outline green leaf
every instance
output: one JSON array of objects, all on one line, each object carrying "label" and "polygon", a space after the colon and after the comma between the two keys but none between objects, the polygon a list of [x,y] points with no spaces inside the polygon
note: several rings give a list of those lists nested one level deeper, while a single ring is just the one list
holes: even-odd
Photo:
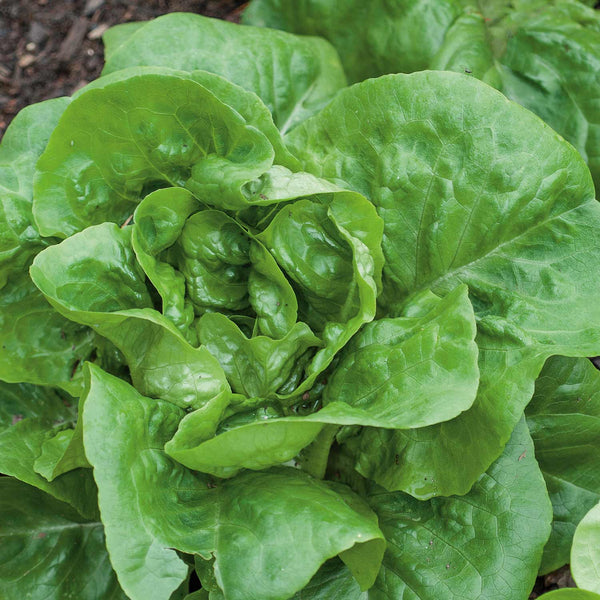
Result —
[{"label": "green leaf", "polygon": [[369,593],[369,600],[400,598],[408,600],[456,600],[466,598],[484,598],[488,600],[525,599],[533,586],[544,546],[550,532],[551,508],[545,489],[544,481],[534,457],[533,445],[525,424],[520,422],[503,454],[478,481],[467,495],[433,499],[423,503],[404,494],[375,491],[370,495],[370,504],[378,515],[388,546],[378,579]]},{"label": "green leaf", "polygon": [[274,154],[272,146],[264,135],[202,85],[174,74],[133,75],[129,77],[83,93],[70,104],[53,133],[47,148],[38,162],[34,196],[34,216],[42,234],[66,237],[90,225],[109,221],[123,223],[133,212],[137,204],[149,191],[166,186],[190,187],[207,202],[211,197],[229,207],[242,204],[240,188],[246,182],[260,175],[271,166]]},{"label": "green leaf", "polygon": [[571,554],[571,570],[577,585],[584,589],[600,594],[600,502],[589,511],[578,525],[573,538],[573,544]]},{"label": "green leaf", "polygon": [[600,374],[587,359],[577,359],[561,357],[551,357],[546,363],[536,383],[535,395],[526,410],[527,421],[535,446],[536,456],[547,483],[554,510],[553,532],[545,549],[540,573],[544,574],[559,568],[569,562],[572,539],[577,525],[585,515],[600,499],[600,474],[597,467],[600,460]]},{"label": "green leaf", "polygon": [[112,223],[91,227],[44,251],[37,256],[31,268],[31,277],[55,308],[70,319],[88,325],[110,340],[123,354],[129,366],[134,384],[145,394],[167,400],[181,406],[199,407],[217,397],[230,394],[225,375],[212,355],[205,348],[193,348],[182,336],[170,321],[153,309],[142,271],[131,248],[131,229],[122,230]]},{"label": "green leaf", "polygon": [[96,344],[94,333],[88,328],[72,322],[57,313],[31,281],[27,273],[24,272],[10,279],[0,292],[0,378],[13,383],[25,382],[59,387],[74,395],[78,395],[83,387],[79,365],[90,356]]},{"label": "green leaf", "polygon": [[59,98],[28,106],[17,115],[4,134],[0,148],[0,289],[5,287],[9,273],[17,273],[25,269],[31,257],[49,243],[41,239],[33,221],[31,205],[35,163],[44,150],[51,133],[70,100],[66,98]]},{"label": "green leaf", "polygon": [[51,482],[36,472],[35,465],[43,450],[44,444],[75,420],[75,412],[71,404],[72,400],[52,389],[25,384],[7,384],[0,381],[0,473],[12,476],[53,496],[59,500],[70,504],[86,517],[93,517],[97,514],[96,489],[89,469],[78,469],[56,478]]},{"label": "green leaf", "polygon": [[0,431],[4,430],[26,418],[37,417],[44,417],[67,422],[75,419],[75,413],[73,409],[73,399],[63,392],[51,388],[32,385],[26,383],[12,384],[0,381]]},{"label": "green leaf", "polygon": [[321,342],[305,323],[296,323],[286,336],[278,340],[274,340],[266,336],[255,336],[248,339],[231,320],[219,313],[206,313],[199,322],[200,341],[219,362],[226,374],[234,392],[244,394],[250,398],[255,397],[270,398],[288,381],[299,359],[311,348],[322,346]]},{"label": "green leaf", "polygon": [[373,0],[368,3],[347,0],[342,8],[324,0],[304,0],[291,3],[280,0],[253,0],[244,15],[244,22],[310,35],[320,35],[331,42],[338,51],[349,78],[354,82],[389,73],[421,71],[426,69],[449,70],[469,74],[494,86],[510,98],[534,112],[577,148],[588,164],[597,187],[600,182],[600,156],[598,140],[600,135],[600,108],[595,100],[600,93],[600,83],[596,76],[600,63],[600,14],[580,2],[569,0],[480,1],[476,0],[398,0],[391,4],[385,0]]},{"label": "green leaf", "polygon": [[[200,477],[170,459],[161,448],[173,434],[184,412],[170,403],[144,398],[126,383],[89,365],[90,385],[84,408],[84,437],[88,458],[93,465],[110,556],[124,590],[134,600],[146,597],[167,598],[185,577],[187,569],[172,549],[207,557],[214,552],[216,578],[227,597],[236,600],[251,598],[283,600],[302,588],[325,560],[358,544],[364,549],[367,572],[357,571],[361,584],[368,587],[376,574],[384,545],[375,517],[362,500],[344,487],[320,482],[297,470],[284,468],[258,473],[246,473],[220,485]],[[300,511],[290,511],[291,506],[302,507]]]},{"label": "green leaf", "polygon": [[164,66],[188,71],[203,70],[218,74],[249,91],[256,93],[270,110],[277,126],[284,132],[316,112],[330,100],[337,91],[346,85],[345,77],[335,50],[323,39],[298,37],[279,32],[247,27],[243,28],[223,21],[210,19],[197,15],[176,13],[157,18],[135,31],[118,29],[111,40],[109,29],[107,40],[109,52],[103,74],[134,66]]},{"label": "green leaf", "polygon": [[299,299],[299,318],[307,323],[325,342],[324,348],[317,352],[305,372],[305,379],[293,394],[299,394],[310,390],[318,376],[329,366],[335,355],[363,325],[374,318],[380,271],[384,261],[381,252],[382,222],[369,202],[358,194],[344,191],[300,200],[286,206],[278,212],[265,230],[257,236],[295,285]]},{"label": "green leaf", "polygon": [[339,52],[344,68],[351,82],[392,72],[411,72],[425,69],[442,44],[447,30],[459,13],[457,3],[450,0],[440,0],[433,2],[426,0],[388,2],[384,0],[371,0],[367,3],[359,0],[347,0],[342,4],[333,4],[325,0],[304,0],[293,2],[282,0],[253,0],[243,16],[243,23],[286,30],[296,33],[322,36],[330,41]]},{"label": "green leaf", "polygon": [[[478,324],[480,384],[478,397],[472,408],[450,422],[406,435],[397,433],[380,444],[403,468],[401,488],[423,498],[438,494],[464,493],[499,454],[533,391],[533,383],[545,359],[552,354],[593,355],[600,344],[597,312],[593,307],[600,291],[597,278],[589,275],[600,271],[600,256],[595,228],[600,224],[600,210],[587,169],[576,151],[534,116],[476,80],[450,73],[432,72],[409,75],[395,75],[365,82],[340,93],[319,115],[295,129],[285,140],[308,171],[360,192],[373,202],[384,221],[383,251],[386,258],[383,274],[384,290],[380,300],[382,310],[395,311],[427,288],[442,297],[460,283],[467,283]],[[369,119],[355,117],[367,111]]]},{"label": "green leaf", "polygon": [[102,522],[85,520],[69,506],[32,487],[8,477],[1,477],[0,482],[0,521],[2,525],[0,536],[0,593],[4,600],[63,600],[67,598],[82,600],[126,600],[112,569],[106,552]]},{"label": "green leaf", "polygon": [[539,596],[539,600],[600,600],[600,595],[583,590],[572,588],[564,588],[547,593]]},{"label": "green leaf", "polygon": [[305,588],[294,595],[292,600],[367,600],[369,597],[369,592],[362,591],[346,566],[340,560],[332,559],[323,565]]},{"label": "green leaf", "polygon": [[[387,428],[416,428],[451,419],[470,407],[475,398],[479,381],[477,362],[477,347],[474,341],[476,330],[475,319],[466,286],[461,286],[441,300],[436,298],[421,312],[414,311],[393,319],[380,319],[369,324],[344,348],[339,362],[323,392],[323,401],[326,406],[332,402],[341,401],[363,410],[371,417],[380,420],[380,426]],[[373,473],[362,473],[387,486]]]}]

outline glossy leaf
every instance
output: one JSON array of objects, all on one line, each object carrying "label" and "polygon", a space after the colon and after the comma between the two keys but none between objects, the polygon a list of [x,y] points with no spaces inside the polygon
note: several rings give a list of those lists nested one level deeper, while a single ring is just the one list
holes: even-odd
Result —
[{"label": "glossy leaf", "polygon": [[0,473],[12,476],[53,496],[59,500],[70,504],[86,517],[96,516],[96,491],[91,472],[87,469],[78,469],[57,478],[50,482],[35,470],[36,462],[41,455],[45,443],[75,420],[75,412],[68,397],[59,395],[53,389],[24,384],[12,384],[0,383]]},{"label": "glossy leaf", "polygon": [[[304,586],[325,559],[347,551],[359,543],[366,556],[356,573],[361,584],[368,587],[376,574],[384,546],[375,517],[362,500],[343,486],[326,485],[297,470],[284,468],[260,473],[247,473],[220,485],[197,476],[169,458],[161,448],[173,433],[184,412],[172,404],[143,397],[126,383],[90,366],[90,385],[84,408],[84,437],[88,458],[93,465],[110,555],[122,586],[131,598],[167,598],[183,579],[187,570],[172,548],[205,556],[216,554],[215,571],[218,584],[229,598],[243,600],[257,598],[284,600]],[[303,507],[294,516],[290,506]],[[348,557],[352,569],[355,556]],[[257,544],[263,549],[256,553]]]},{"label": "glossy leaf", "polygon": [[[264,135],[247,123],[241,115],[223,103],[205,87],[189,79],[163,74],[147,74],[130,77],[84,93],[71,103],[53,133],[47,148],[38,163],[35,187],[34,216],[42,234],[67,237],[89,225],[110,221],[123,224],[147,192],[166,186],[191,187],[207,201],[211,196],[229,207],[242,202],[240,188],[247,181],[260,175],[271,166],[274,154],[272,146]],[[87,202],[91,193],[95,202]],[[168,87],[168,97],[162,92]]]},{"label": "glossy leaf", "polygon": [[597,74],[600,63],[600,16],[597,11],[573,0],[516,0],[512,2],[481,2],[474,0],[445,0],[433,3],[426,0],[399,0],[393,3],[377,0],[366,3],[357,0],[344,2],[343,9],[324,0],[302,0],[292,3],[279,0],[254,0],[244,14],[244,22],[308,35],[321,35],[336,47],[350,79],[356,81],[389,73],[421,71],[427,69],[451,70],[479,78],[500,90],[509,98],[532,110],[576,147],[588,164],[597,187],[600,180],[600,157],[598,149],[600,107],[596,101],[600,87]]},{"label": "glossy leaf", "polygon": [[204,348],[193,348],[169,321],[152,308],[152,304],[144,279],[144,274],[135,259],[130,240],[131,232],[108,223],[90,228],[39,254],[31,268],[31,276],[55,308],[70,319],[90,326],[113,342],[125,356],[134,384],[146,394],[168,400],[180,406],[198,407],[220,395],[227,395],[229,391],[225,376],[215,359]]},{"label": "glossy leaf", "polygon": [[128,67],[148,65],[175,68],[187,71],[202,70],[216,73],[258,95],[273,114],[276,125],[284,132],[316,112],[329,101],[334,94],[347,83],[336,53],[328,43],[320,39],[299,37],[279,32],[247,27],[243,28],[221,21],[190,14],[175,13],[159,17],[133,32],[130,28],[122,35],[125,30],[121,24],[105,37],[108,55],[103,75]]},{"label": "glossy leaf", "polygon": [[34,600],[63,600],[67,598],[76,598],[80,600],[127,600],[112,570],[105,547],[103,527],[101,521],[90,521],[83,518],[69,506],[30,486],[8,477],[1,477],[0,483],[0,593],[5,600],[19,600],[25,597]]},{"label": "glossy leaf", "polygon": [[464,598],[483,598],[487,600],[526,599],[533,586],[544,546],[550,532],[551,506],[546,494],[544,481],[534,457],[533,446],[525,425],[522,421],[517,427],[503,454],[478,481],[467,495],[433,499],[424,503],[401,493],[387,493],[381,489],[370,496],[370,503],[379,516],[380,524],[388,542],[388,547],[378,579],[369,593],[369,600],[400,598],[404,600],[456,600]]},{"label": "glossy leaf", "polygon": [[[398,455],[403,471],[398,487],[424,498],[436,494],[466,493],[479,474],[500,452],[529,398],[543,361],[550,354],[583,355],[594,353],[599,344],[595,304],[598,282],[588,273],[600,271],[600,257],[592,231],[600,216],[588,170],[575,151],[535,117],[476,80],[454,74],[433,72],[385,77],[369,81],[342,92],[325,110],[287,136],[287,142],[309,172],[343,183],[369,197],[384,220],[383,250],[386,260],[381,308],[398,311],[404,302],[427,288],[442,296],[460,283],[467,283],[478,322],[480,389],[474,407],[450,423],[411,433],[410,438],[394,433],[392,456]],[[367,110],[371,118],[362,121],[353,116]],[[514,169],[515,155],[519,155],[519,169]],[[391,448],[389,439],[381,447]],[[430,483],[423,486],[424,475]]]},{"label": "glossy leaf", "polygon": [[573,544],[571,554],[571,570],[578,587],[600,594],[600,502],[589,511],[578,525],[573,538]]},{"label": "glossy leaf", "polygon": [[243,16],[243,21],[248,24],[285,30],[303,34],[319,35],[329,40],[337,49],[349,79],[354,82],[392,72],[411,72],[425,69],[442,44],[446,31],[460,12],[456,1],[442,0],[434,3],[424,0],[391,3],[384,0],[372,0],[367,3],[358,0],[345,2],[341,5],[335,5],[325,0],[301,0],[291,3],[284,0],[253,0]]},{"label": "glossy leaf", "polygon": [[9,273],[17,273],[26,269],[30,257],[47,245],[48,241],[41,238],[33,221],[31,205],[35,163],[44,150],[51,133],[56,125],[60,116],[69,103],[69,98],[60,98],[29,106],[18,114],[7,129],[0,146],[0,288],[5,286]]},{"label": "glossy leaf", "polygon": [[553,532],[545,549],[540,573],[550,572],[568,563],[573,535],[577,524],[600,499],[600,474],[598,470],[600,454],[600,374],[587,359],[572,359],[561,357],[550,357],[536,382],[535,394],[526,411],[528,425],[535,445],[537,459],[543,472],[554,508]]}]

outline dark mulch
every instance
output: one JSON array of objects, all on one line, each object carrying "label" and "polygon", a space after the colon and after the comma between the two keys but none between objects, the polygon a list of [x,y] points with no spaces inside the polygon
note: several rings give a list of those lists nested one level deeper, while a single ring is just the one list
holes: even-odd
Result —
[{"label": "dark mulch", "polygon": [[[18,111],[26,105],[47,99],[71,94],[87,83],[98,77],[103,64],[103,49],[100,35],[111,25],[132,21],[146,20],[168,12],[187,11],[237,22],[245,1],[240,0],[0,0],[0,137]],[[531,598],[536,598],[544,592],[563,587],[574,587],[568,567],[539,579]]]},{"label": "dark mulch", "polygon": [[0,0],[0,137],[18,110],[29,104],[54,97],[69,95],[99,75],[103,64],[102,32],[111,25],[132,21],[147,20],[168,12],[187,11],[238,22],[244,0]]}]

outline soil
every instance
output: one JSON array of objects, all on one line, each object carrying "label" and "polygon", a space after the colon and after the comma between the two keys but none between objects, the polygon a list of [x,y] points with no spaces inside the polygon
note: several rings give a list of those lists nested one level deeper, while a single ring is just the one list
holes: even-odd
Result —
[{"label": "soil", "polygon": [[[99,76],[104,60],[101,36],[107,28],[118,23],[147,20],[168,12],[185,11],[237,22],[246,3],[242,0],[0,0],[0,138],[16,113],[27,105],[47,99],[72,94],[78,89]],[[530,598],[535,599],[545,592],[563,587],[575,587],[569,571],[566,567],[539,579]]]},{"label": "soil", "polygon": [[168,12],[187,11],[237,22],[244,4],[242,0],[0,0],[0,138],[17,111],[30,104],[51,98],[72,94],[78,89],[99,76],[104,60],[101,35],[108,27],[118,23],[147,20]]}]

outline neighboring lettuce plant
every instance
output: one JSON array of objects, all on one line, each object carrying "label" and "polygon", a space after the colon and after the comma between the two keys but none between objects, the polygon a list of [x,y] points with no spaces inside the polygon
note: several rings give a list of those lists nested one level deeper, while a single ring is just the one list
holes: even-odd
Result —
[{"label": "neighboring lettuce plant", "polygon": [[469,74],[501,90],[505,95],[536,113],[577,148],[590,167],[596,186],[600,185],[600,109],[597,99],[600,94],[600,82],[597,76],[600,65],[600,13],[575,0],[399,0],[392,2],[385,0],[349,0],[340,4],[326,0],[253,0],[244,15],[244,21],[250,24],[272,27],[297,33],[323,36],[337,48],[351,83],[389,73],[420,71],[424,69],[450,70]]},{"label": "neighboring lettuce plant", "polygon": [[[187,596],[193,570],[203,585],[187,599],[236,600],[438,598],[525,599],[533,586],[551,530],[552,507],[545,483],[561,479],[551,491],[556,521],[543,568],[563,563],[580,513],[569,513],[567,532],[559,528],[559,486],[568,486],[579,511],[590,504],[598,486],[585,457],[566,446],[560,460],[551,460],[540,422],[546,417],[566,439],[572,432],[560,415],[574,386],[593,396],[597,378],[580,360],[554,359],[547,365],[525,419],[523,415],[545,360],[556,354],[574,358],[600,353],[600,316],[595,308],[600,291],[600,211],[589,171],[577,151],[531,113],[473,77],[441,72],[386,76],[347,88],[335,51],[324,40],[218,22],[192,15],[172,14],[149,23],[119,26],[108,33],[105,75],[69,98],[31,106],[14,120],[2,144],[0,420],[0,473],[0,518],[9,541],[0,548],[1,598],[176,600]],[[588,412],[591,439],[596,407],[590,402]],[[531,430],[540,451],[542,470],[535,459]]]}]

